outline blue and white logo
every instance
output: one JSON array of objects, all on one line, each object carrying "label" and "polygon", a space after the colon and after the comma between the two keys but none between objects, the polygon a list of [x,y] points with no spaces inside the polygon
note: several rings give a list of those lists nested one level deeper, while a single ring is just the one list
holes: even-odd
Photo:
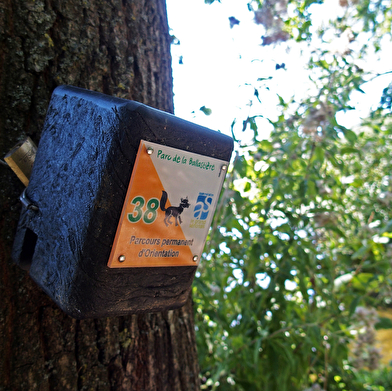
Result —
[{"label": "blue and white logo", "polygon": [[214,194],[200,192],[197,199],[196,204],[194,208],[193,215],[194,218],[198,220],[206,220],[208,216],[213,199]]}]

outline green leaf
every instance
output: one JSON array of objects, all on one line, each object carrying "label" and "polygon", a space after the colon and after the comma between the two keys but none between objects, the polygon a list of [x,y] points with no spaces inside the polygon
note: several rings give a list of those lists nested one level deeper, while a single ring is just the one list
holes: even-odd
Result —
[{"label": "green leaf", "polygon": [[374,277],[374,274],[370,273],[360,273],[357,275],[353,277],[352,282],[353,287],[362,291],[369,288],[370,287],[374,289],[377,288],[377,282]]},{"label": "green leaf", "polygon": [[351,143],[355,143],[357,140],[357,136],[353,131],[349,129],[345,129],[344,132],[344,134],[347,140]]},{"label": "green leaf", "polygon": [[353,315],[361,299],[361,297],[360,296],[356,296],[352,301],[350,305],[349,312],[349,316]]},{"label": "green leaf", "polygon": [[261,142],[260,140],[259,146],[260,150],[262,150],[264,152],[271,152],[273,148],[272,146],[272,142],[268,140],[262,140]]},{"label": "green leaf", "polygon": [[317,194],[317,190],[315,182],[311,180],[308,180],[307,183],[307,195],[312,198]]},{"label": "green leaf", "polygon": [[236,159],[234,166],[234,170],[238,173],[240,177],[246,177],[247,169],[247,162],[244,156],[240,156],[240,157]]},{"label": "green leaf", "polygon": [[361,248],[354,253],[351,257],[351,259],[355,260],[356,259],[361,259],[366,255],[369,250],[369,247],[367,246],[362,246]]},{"label": "green leaf", "polygon": [[204,114],[208,116],[212,114],[212,109],[208,108],[204,106],[203,105],[200,109]]},{"label": "green leaf", "polygon": [[355,148],[351,147],[345,147],[341,149],[340,152],[342,155],[347,154],[360,154],[361,152],[361,151]]},{"label": "green leaf", "polygon": [[325,155],[325,151],[321,146],[317,146],[315,149],[315,154],[316,158],[319,162],[323,163]]},{"label": "green leaf", "polygon": [[254,349],[253,358],[254,365],[257,366],[259,359],[260,353],[259,351],[261,347],[261,342],[262,344],[263,337],[261,337],[256,340],[256,341]]},{"label": "green leaf", "polygon": [[392,329],[392,320],[388,318],[384,317],[380,317],[379,319],[379,323],[378,321],[375,326],[376,330],[383,329]]}]

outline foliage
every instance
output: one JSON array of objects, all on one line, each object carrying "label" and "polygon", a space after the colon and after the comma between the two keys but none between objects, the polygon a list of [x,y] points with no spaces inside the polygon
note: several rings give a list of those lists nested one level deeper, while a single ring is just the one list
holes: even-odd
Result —
[{"label": "foliage", "polygon": [[[356,64],[369,54],[370,44],[361,44],[355,53],[349,49],[332,53],[324,45],[325,27],[313,39],[320,40],[320,47],[311,54],[308,71],[317,91],[312,96],[286,101],[280,97],[280,113],[277,119],[272,119],[260,109],[260,115],[243,120],[243,130],[250,128],[254,134],[252,142],[245,144],[233,121],[232,133],[239,146],[231,170],[225,184],[205,251],[206,262],[200,267],[194,290],[199,355],[201,361],[203,389],[280,391],[311,390],[382,390],[367,387],[358,372],[360,366],[377,367],[377,355],[370,335],[376,324],[376,319],[364,326],[361,310],[391,305],[392,267],[392,211],[392,130],[390,96],[390,86],[386,87],[380,105],[358,129],[348,129],[337,122],[336,113],[350,109],[350,96],[353,91],[362,91],[361,86],[371,77]],[[341,4],[346,9],[344,15],[331,23],[329,27],[336,34],[349,34],[348,44],[359,39],[360,34],[368,34],[369,41],[377,51],[391,21],[390,3],[361,1]],[[310,40],[311,22],[309,7],[312,2],[292,1],[301,17],[281,20],[293,31],[302,32],[293,37],[297,40]],[[266,117],[274,127],[267,139],[259,136],[258,117]],[[350,346],[356,343],[362,345],[356,357],[350,356]],[[257,86],[255,96],[262,96],[262,87]],[[262,78],[263,86],[268,89],[269,79]],[[304,14],[309,24],[304,31]]]},{"label": "foliage", "polygon": [[392,372],[390,366],[379,370],[370,372],[366,370],[363,370],[358,373],[358,377],[361,381],[365,390],[368,391],[387,391],[392,389]]}]

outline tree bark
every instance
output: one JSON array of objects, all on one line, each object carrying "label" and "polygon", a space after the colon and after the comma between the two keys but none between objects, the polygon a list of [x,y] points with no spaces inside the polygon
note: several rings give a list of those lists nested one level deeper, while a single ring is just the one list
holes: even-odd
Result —
[{"label": "tree bark", "polygon": [[[141,102],[168,112],[173,112],[170,41],[164,0],[0,0],[0,150],[3,155],[28,134],[37,144],[52,90],[60,84],[69,84]],[[11,263],[10,254],[20,210],[18,198],[24,187],[7,167],[0,165],[0,201],[2,214],[0,224],[0,390],[195,390],[199,390],[198,367],[191,299],[182,309],[163,313],[80,321],[67,317],[30,279],[28,274]]]}]

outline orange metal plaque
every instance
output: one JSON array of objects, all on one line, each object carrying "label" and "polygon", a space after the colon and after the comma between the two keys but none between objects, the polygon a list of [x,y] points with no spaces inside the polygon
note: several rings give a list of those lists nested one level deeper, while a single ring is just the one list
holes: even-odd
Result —
[{"label": "orange metal plaque", "polygon": [[228,162],[142,140],[140,145],[108,264],[109,268],[136,267],[191,266],[198,265],[226,172]]}]

